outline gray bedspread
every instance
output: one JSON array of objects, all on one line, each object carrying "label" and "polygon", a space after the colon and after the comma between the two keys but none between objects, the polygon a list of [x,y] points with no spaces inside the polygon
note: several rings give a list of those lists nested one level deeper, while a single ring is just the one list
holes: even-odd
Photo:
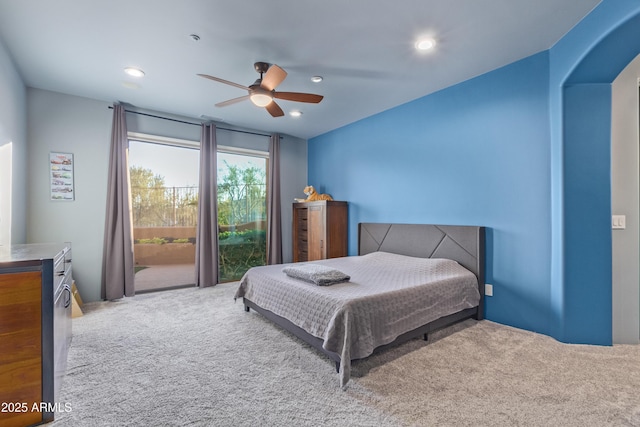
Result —
[{"label": "gray bedspread", "polygon": [[343,388],[350,378],[351,360],[370,356],[376,347],[392,342],[400,335],[444,316],[477,306],[480,298],[476,276],[453,260],[417,258],[382,252],[375,252],[368,255],[329,259],[313,262],[338,269],[351,277],[351,281],[327,286],[319,286],[287,276],[282,270],[285,265],[274,265],[252,268],[243,277],[235,297],[245,297],[259,306],[287,319],[310,334],[323,340],[323,347],[340,355],[340,384]]}]

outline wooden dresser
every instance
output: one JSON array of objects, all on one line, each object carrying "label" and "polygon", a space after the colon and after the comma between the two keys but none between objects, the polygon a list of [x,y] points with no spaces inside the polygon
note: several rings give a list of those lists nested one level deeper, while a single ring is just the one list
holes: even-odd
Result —
[{"label": "wooden dresser", "polygon": [[293,203],[293,262],[318,260],[346,256],[348,255],[348,203],[343,201],[318,201],[314,202]]},{"label": "wooden dresser", "polygon": [[10,426],[15,427],[26,426],[53,421],[61,381],[66,369],[67,352],[71,339],[71,244],[33,244],[26,245],[0,246],[0,344],[0,423],[0,427]]}]

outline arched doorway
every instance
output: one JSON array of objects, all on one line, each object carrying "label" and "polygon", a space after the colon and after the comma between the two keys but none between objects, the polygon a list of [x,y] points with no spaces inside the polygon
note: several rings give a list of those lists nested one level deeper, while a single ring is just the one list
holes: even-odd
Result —
[{"label": "arched doorway", "polygon": [[[611,170],[611,85],[617,75],[640,53],[640,6],[633,5],[634,12],[620,19],[607,30],[597,42],[587,49],[562,83],[561,96],[561,144],[558,165],[561,169],[559,181],[561,188],[559,199],[562,205],[556,219],[561,224],[557,236],[562,268],[559,281],[554,283],[557,293],[561,295],[561,328],[557,336],[562,341],[608,345],[612,343],[612,305]],[[614,8],[613,3],[608,3],[607,7]]]}]

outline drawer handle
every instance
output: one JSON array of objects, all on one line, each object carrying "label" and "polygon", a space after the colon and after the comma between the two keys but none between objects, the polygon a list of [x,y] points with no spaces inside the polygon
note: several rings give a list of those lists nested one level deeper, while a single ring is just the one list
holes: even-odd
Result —
[{"label": "drawer handle", "polygon": [[71,302],[71,287],[67,284],[65,284],[63,291],[64,293],[65,291],[65,303],[64,307],[67,308],[70,306]]}]

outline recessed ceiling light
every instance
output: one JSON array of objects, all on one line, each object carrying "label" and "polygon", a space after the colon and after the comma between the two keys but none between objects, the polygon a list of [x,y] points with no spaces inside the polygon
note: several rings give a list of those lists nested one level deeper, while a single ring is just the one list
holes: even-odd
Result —
[{"label": "recessed ceiling light", "polygon": [[415,45],[416,49],[424,51],[429,50],[435,47],[436,43],[436,41],[432,38],[425,38],[417,41]]},{"label": "recessed ceiling light", "polygon": [[297,110],[294,110],[289,113],[292,117],[300,117],[303,113],[301,111]]},{"label": "recessed ceiling light", "polygon": [[135,77],[142,77],[146,74],[141,69],[133,67],[127,67],[123,70],[129,75]]},{"label": "recessed ceiling light", "polygon": [[319,83],[323,81],[323,77],[321,76],[313,76],[312,78],[311,76],[311,81],[315,83]]},{"label": "recessed ceiling light", "polygon": [[190,37],[193,41],[198,41],[200,40],[200,36],[199,35],[194,33],[195,34],[190,34],[189,38]]}]

